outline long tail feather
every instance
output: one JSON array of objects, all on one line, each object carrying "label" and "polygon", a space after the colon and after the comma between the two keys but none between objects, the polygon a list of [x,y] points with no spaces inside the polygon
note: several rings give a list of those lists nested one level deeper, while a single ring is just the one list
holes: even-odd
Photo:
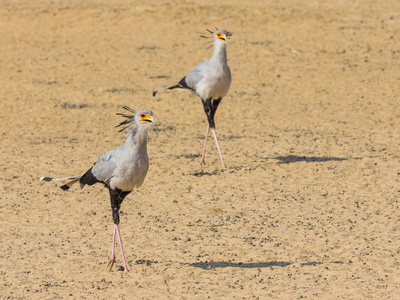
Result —
[{"label": "long tail feather", "polygon": [[154,91],[153,93],[153,97],[155,97],[157,93],[160,93],[165,91],[166,90],[168,89],[165,87],[157,91]]},{"label": "long tail feather", "polygon": [[60,186],[61,189],[65,191],[69,189],[72,185],[80,180],[80,178],[75,178],[77,179],[74,179],[70,181],[66,184],[62,186]]},{"label": "long tail feather", "polygon": [[81,175],[77,175],[69,177],[61,178],[42,177],[39,179],[42,181],[50,182],[51,181],[68,180],[77,179],[81,178],[83,175],[82,173]]},{"label": "long tail feather", "polygon": [[46,181],[46,182],[64,180],[70,180],[69,182],[62,186],[60,188],[65,191],[69,189],[74,183],[78,182],[83,175],[82,173],[82,175],[78,175],[64,178],[60,178],[42,177],[39,179],[42,181]]},{"label": "long tail feather", "polygon": [[153,97],[158,93],[164,92],[164,91],[168,90],[181,89],[185,89],[184,85],[183,87],[180,83],[176,84],[175,84],[171,86],[165,87],[161,89],[158,91],[154,91],[153,93]]}]

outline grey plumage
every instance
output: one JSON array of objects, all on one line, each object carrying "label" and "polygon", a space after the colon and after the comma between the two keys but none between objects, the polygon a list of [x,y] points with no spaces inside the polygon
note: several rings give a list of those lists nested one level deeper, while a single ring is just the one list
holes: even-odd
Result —
[{"label": "grey plumage", "polygon": [[[123,191],[130,191],[141,186],[147,173],[148,167],[147,142],[148,134],[148,126],[141,126],[154,123],[151,111],[146,110],[137,112],[133,115],[119,114],[128,119],[119,124],[117,127],[124,126],[123,130],[129,129],[128,135],[124,144],[103,154],[90,170],[93,175],[97,180],[96,182],[101,182],[112,189],[118,188]],[[90,185],[94,184],[89,179],[89,177],[85,177],[85,174],[62,178],[41,177],[41,181],[66,180],[72,180],[65,185],[69,188],[79,180],[82,188],[86,184]],[[149,117],[144,122],[139,115],[144,114]]]},{"label": "grey plumage", "polygon": [[216,32],[212,33],[214,38],[214,51],[210,60],[207,60],[199,64],[190,71],[179,83],[163,88],[158,91],[153,92],[153,96],[159,93],[167,90],[182,89],[188,89],[196,93],[202,100],[205,112],[208,119],[208,124],[201,162],[203,164],[204,162],[207,140],[210,128],[214,136],[223,167],[226,167],[223,160],[216,135],[214,117],[216,111],[222,98],[225,97],[229,90],[231,83],[231,72],[227,62],[226,41],[228,36],[232,36],[227,30],[217,30]]},{"label": "grey plumage", "polygon": [[140,187],[143,183],[149,167],[149,161],[147,151],[147,142],[149,125],[154,125],[153,113],[149,110],[135,111],[126,106],[123,108],[133,114],[119,114],[127,119],[121,123],[116,127],[123,127],[121,131],[128,131],[127,138],[124,144],[102,155],[99,160],[84,174],[63,178],[40,177],[40,179],[47,182],[55,180],[70,180],[60,188],[67,190],[75,183],[79,181],[82,189],[86,185],[92,185],[96,183],[103,183],[110,191],[110,197],[113,214],[113,220],[115,224],[114,230],[112,255],[109,264],[111,269],[115,260],[115,234],[119,239],[126,274],[129,272],[126,263],[119,231],[119,212],[120,206],[125,197],[133,190]]}]

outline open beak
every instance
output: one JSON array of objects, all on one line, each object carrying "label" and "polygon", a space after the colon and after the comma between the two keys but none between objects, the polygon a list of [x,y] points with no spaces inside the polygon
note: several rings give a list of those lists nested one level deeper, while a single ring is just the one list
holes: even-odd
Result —
[{"label": "open beak", "polygon": [[225,42],[226,40],[226,36],[221,34],[216,36],[219,38],[218,39]]},{"label": "open beak", "polygon": [[141,120],[143,123],[147,123],[153,125],[155,124],[153,116],[151,116],[146,114],[146,116],[145,114],[142,118],[141,116]]}]

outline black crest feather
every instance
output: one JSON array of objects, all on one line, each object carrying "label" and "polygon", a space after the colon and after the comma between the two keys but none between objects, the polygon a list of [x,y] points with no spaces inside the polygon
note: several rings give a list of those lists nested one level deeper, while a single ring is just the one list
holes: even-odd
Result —
[{"label": "black crest feather", "polygon": [[[201,38],[213,38],[209,36],[208,36],[200,35]],[[209,33],[213,34],[213,32],[211,30],[207,29],[206,29]]]},{"label": "black crest feather", "polygon": [[136,112],[136,111],[127,106],[123,106],[123,109],[127,110],[129,112],[133,114],[119,113],[115,113],[127,119],[123,121],[119,124],[114,127],[123,127],[118,131],[121,132],[128,130],[131,126],[134,120],[134,116]]},{"label": "black crest feather", "polygon": [[[232,33],[231,32],[227,32],[226,35],[228,37],[232,36]],[[199,37],[206,38],[210,38],[212,37],[202,35]],[[214,34],[214,32],[208,29],[206,29],[209,33]],[[219,30],[216,26],[216,30],[218,31]]]}]

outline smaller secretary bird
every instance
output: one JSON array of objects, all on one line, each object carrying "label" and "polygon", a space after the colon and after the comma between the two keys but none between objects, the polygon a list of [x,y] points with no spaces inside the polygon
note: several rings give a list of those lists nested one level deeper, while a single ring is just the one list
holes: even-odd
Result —
[{"label": "smaller secretary bird", "polygon": [[133,190],[140,187],[143,183],[149,167],[149,161],[147,151],[148,130],[150,125],[154,125],[153,113],[149,110],[135,111],[124,105],[124,108],[134,115],[117,113],[127,119],[121,123],[116,127],[123,126],[120,131],[128,131],[128,135],[124,144],[102,155],[98,161],[84,174],[65,178],[57,178],[43,177],[40,179],[44,181],[63,180],[71,180],[60,188],[67,191],[73,184],[79,181],[82,189],[86,185],[92,185],[96,183],[103,183],[109,191],[114,225],[112,252],[109,264],[110,271],[115,261],[115,237],[118,237],[125,273],[129,273],[123,249],[119,225],[119,213],[120,207],[125,197]]},{"label": "smaller secretary bird", "polygon": [[214,33],[208,30],[214,36],[214,51],[211,59],[200,63],[177,84],[163,88],[161,90],[153,92],[153,96],[166,90],[183,89],[187,89],[196,93],[202,100],[204,108],[208,121],[205,140],[200,164],[205,164],[205,154],[210,127],[213,134],[219,154],[223,168],[226,168],[218,142],[215,127],[214,116],[219,105],[223,97],[228,93],[231,83],[231,73],[227,63],[227,53],[226,49],[227,43],[227,38],[232,34],[225,30],[218,30]]}]

